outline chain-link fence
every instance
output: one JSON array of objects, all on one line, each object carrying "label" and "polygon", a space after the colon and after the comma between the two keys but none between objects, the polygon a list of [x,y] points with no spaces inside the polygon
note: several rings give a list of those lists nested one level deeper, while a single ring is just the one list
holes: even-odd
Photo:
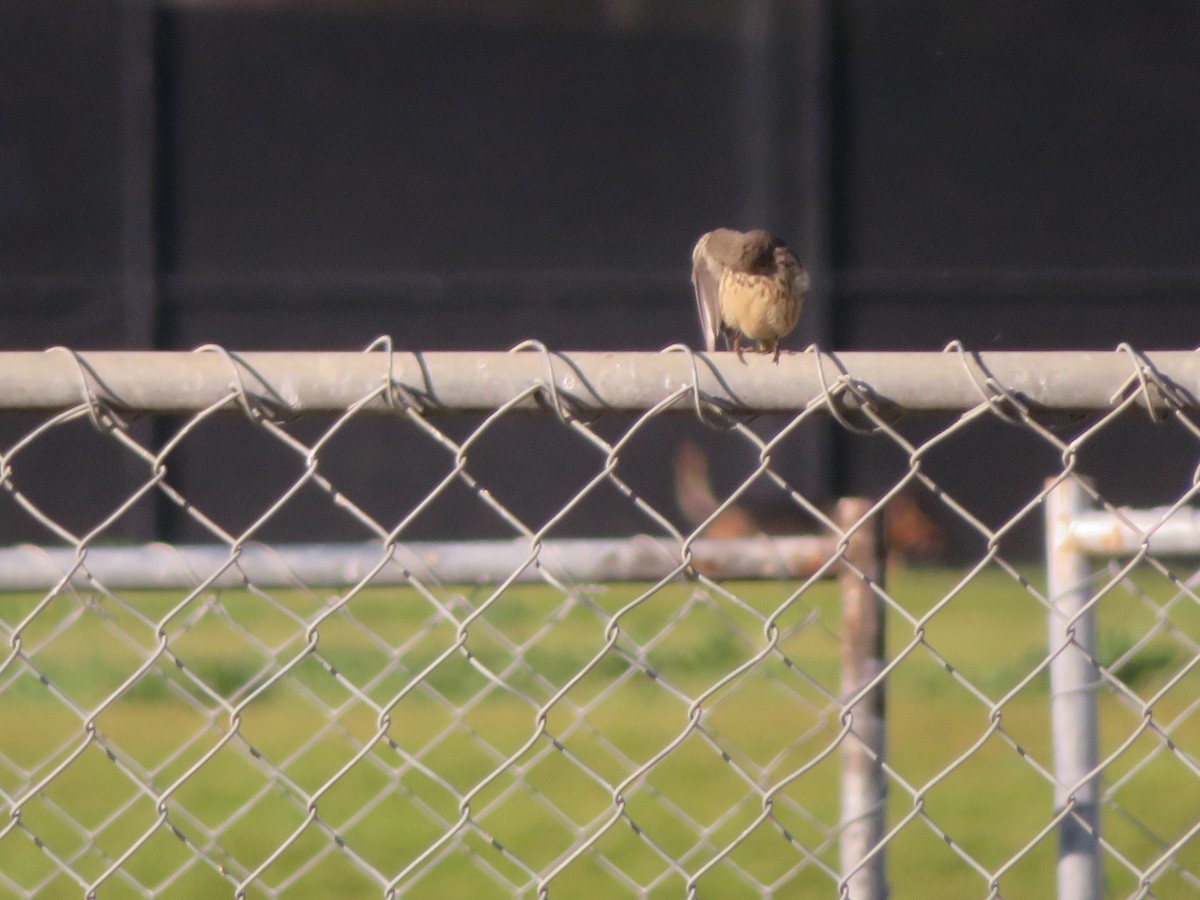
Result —
[{"label": "chain-link fence", "polygon": [[[0,617],[9,649],[0,665],[0,893],[16,896],[629,896],[1049,896],[1057,879],[1061,896],[1190,896],[1200,888],[1199,597],[1186,557],[1200,550],[1194,537],[1200,358],[1189,354],[1092,353],[789,354],[780,361],[694,353],[555,354],[533,344],[510,354],[401,354],[382,341],[365,354],[0,353],[0,529],[26,542],[0,551]],[[823,504],[796,486],[813,433],[872,463],[871,499]],[[173,540],[130,544],[130,522],[164,522]]]}]

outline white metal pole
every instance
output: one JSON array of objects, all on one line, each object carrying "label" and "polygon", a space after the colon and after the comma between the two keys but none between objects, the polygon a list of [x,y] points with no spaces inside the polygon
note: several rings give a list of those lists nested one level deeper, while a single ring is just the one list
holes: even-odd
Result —
[{"label": "white metal pole", "polygon": [[[887,781],[883,768],[886,746],[885,690],[882,682],[866,691],[851,708],[852,731],[841,743],[841,830],[839,840],[840,862],[845,897],[855,900],[883,900],[888,896],[885,855],[879,845],[886,831]],[[841,692],[844,703],[877,680],[886,662],[884,605],[870,581],[881,587],[884,571],[881,519],[878,515],[851,535],[845,558],[854,568],[844,567],[839,577],[842,607],[841,659]],[[849,497],[838,501],[838,525],[845,530],[859,522],[872,506],[868,500]]]},{"label": "white metal pole", "polygon": [[1045,507],[1048,596],[1054,605],[1049,614],[1049,652],[1054,655],[1050,667],[1050,704],[1055,782],[1054,795],[1055,813],[1070,809],[1058,826],[1057,897],[1061,900],[1099,900],[1102,892],[1102,871],[1099,842],[1097,699],[1098,673],[1094,664],[1095,624],[1093,611],[1083,611],[1089,597],[1089,566],[1085,554],[1074,543],[1071,532],[1072,521],[1083,508],[1083,492],[1077,481],[1069,477],[1049,493]]},{"label": "white metal pole", "polygon": [[[598,581],[640,581],[661,579],[682,566],[678,542],[644,535],[627,538],[550,539],[540,542],[536,560],[531,559],[532,546],[527,539],[399,543],[389,551],[381,542],[268,545],[248,542],[235,553],[228,545],[172,545],[159,543],[124,547],[88,547],[81,566],[77,548],[23,545],[0,548],[0,584],[7,590],[46,590],[73,569],[71,583],[85,587],[90,579],[112,590],[167,589],[196,584],[211,577],[215,588],[238,588],[248,583],[263,587],[352,585],[368,577],[374,586],[407,584],[413,572],[420,578],[430,574],[444,584],[497,584],[519,570],[517,582],[542,581],[542,572],[577,584]],[[698,539],[690,545],[692,569],[714,579],[808,578],[835,552],[835,538],[804,535],[723,539]]]}]

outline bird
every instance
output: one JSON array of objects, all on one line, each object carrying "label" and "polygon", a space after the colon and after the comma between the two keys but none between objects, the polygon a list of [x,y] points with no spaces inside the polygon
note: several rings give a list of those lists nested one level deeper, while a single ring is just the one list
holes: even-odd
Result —
[{"label": "bird", "polygon": [[796,324],[810,280],[804,267],[783,241],[762,229],[741,232],[726,228],[719,228],[702,235],[694,246],[692,278],[706,350],[715,351],[718,336],[723,335],[742,360],[742,337],[757,341],[760,352],[773,351],[773,362],[778,363],[780,352],[779,339],[792,331]]}]

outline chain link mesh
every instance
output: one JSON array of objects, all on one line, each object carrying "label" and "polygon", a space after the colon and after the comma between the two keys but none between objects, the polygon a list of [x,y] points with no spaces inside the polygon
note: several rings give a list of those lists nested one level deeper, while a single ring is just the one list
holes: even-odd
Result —
[{"label": "chain link mesh", "polygon": [[[896,896],[1048,896],[1054,881],[1057,832],[1080,811],[1055,802],[1056,777],[1048,679],[1055,659],[1076,643],[1072,618],[1063,643],[1046,645],[1046,622],[1057,614],[1037,538],[1048,497],[1069,483],[1135,535],[1135,548],[1088,569],[1083,614],[1096,617],[1097,762],[1087,778],[1099,784],[1105,896],[1192,896],[1200,887],[1199,576],[1153,545],[1163,524],[1191,511],[1199,430],[1180,393],[1129,347],[1130,378],[1101,413],[1033,410],[960,345],[949,346],[978,388],[978,404],[951,418],[912,417],[879,402],[879,388],[822,359],[823,394],[794,415],[751,420],[717,406],[691,380],[632,417],[582,409],[557,387],[554,356],[535,343],[517,349],[544,355],[547,375],[482,417],[429,409],[427,388],[395,382],[386,341],[387,371],[376,389],[332,418],[304,416],[231,353],[208,346],[229,361],[229,393],[148,436],[135,414],[104,399],[104,374],[72,351],[81,401],[50,415],[21,414],[0,459],[4,517],[41,531],[37,545],[4,551],[20,564],[24,588],[0,595],[6,654],[0,664],[0,893],[22,896],[544,896],[807,896],[868,894],[856,877],[878,865]],[[793,478],[798,437],[831,421],[845,452],[860,446],[879,463],[879,483],[850,520],[806,494]],[[138,565],[167,564],[175,586],[135,591],[100,565],[128,517],[149,504],[166,504],[181,531],[218,553],[200,558],[166,542],[137,548]],[[603,509],[656,558],[654,574],[578,577],[554,548]],[[864,750],[888,789],[876,846],[848,867],[838,848],[847,833],[845,748]],[[371,554],[347,579],[306,580],[276,534],[291,528],[349,531]],[[846,685],[844,665],[855,652],[843,618],[847,582],[862,587],[886,617],[886,647],[866,679]],[[1095,448],[1124,440],[1156,493],[1172,497],[1148,523],[1120,508]],[[738,460],[701,478],[699,512],[690,509],[680,474],[644,462],[678,437],[684,419],[702,458]],[[103,503],[65,508],[23,470],[64,443],[87,446],[88,465],[56,473]],[[465,581],[444,569],[459,532],[505,539],[514,554],[498,577]],[[727,577],[696,554],[697,541],[758,541],[778,560],[756,579]],[[398,483],[416,482],[414,500],[394,509],[352,486],[355,467],[384,465]],[[977,503],[979,482],[1000,481],[1009,459],[986,455],[999,433],[1020,452],[1027,477],[990,506]],[[217,455],[204,478],[180,476],[175,461],[194,444],[236,448],[237,458]],[[856,713],[887,689],[887,754],[865,737]],[[856,535],[884,531],[890,550],[886,580],[851,551]],[[1168,430],[1191,454],[1156,463],[1152,446],[1127,442]],[[360,428],[384,399],[391,443],[367,447]],[[782,533],[815,535],[802,562],[784,552]],[[207,477],[223,499],[212,508],[192,494]],[[280,574],[266,579],[252,559],[266,555]],[[445,543],[414,541],[441,526]],[[542,414],[516,411],[537,397]],[[141,471],[131,488],[119,472]]]}]

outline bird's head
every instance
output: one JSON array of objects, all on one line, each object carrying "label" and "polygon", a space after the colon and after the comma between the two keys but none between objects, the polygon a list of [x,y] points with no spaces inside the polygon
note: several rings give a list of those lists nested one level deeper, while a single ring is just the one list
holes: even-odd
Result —
[{"label": "bird's head", "polygon": [[760,229],[745,232],[740,255],[736,268],[740,270],[756,274],[766,274],[772,271],[775,265],[775,249],[785,245],[767,231]]}]

